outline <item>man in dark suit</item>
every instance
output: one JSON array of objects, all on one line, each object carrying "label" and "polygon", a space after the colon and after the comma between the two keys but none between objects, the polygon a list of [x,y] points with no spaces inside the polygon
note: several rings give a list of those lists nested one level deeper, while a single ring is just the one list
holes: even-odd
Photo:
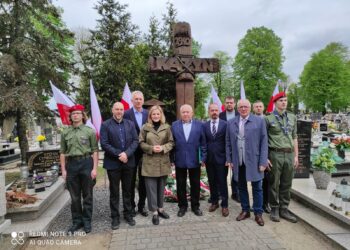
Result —
[{"label": "man in dark suit", "polygon": [[[136,167],[134,170],[132,182],[132,191],[131,195],[132,211],[133,216],[136,216],[136,212],[135,210],[136,204],[135,199],[135,195],[136,175],[138,175],[138,191],[139,195],[138,208],[138,212],[142,215],[146,217],[149,215],[145,207],[146,193],[146,189],[144,177],[141,175],[142,167],[142,159],[143,153],[139,145],[135,153],[135,161]],[[142,126],[146,123],[148,115],[148,111],[142,108],[144,101],[144,97],[142,91],[134,91],[132,94],[132,99],[133,107],[125,112],[124,118],[132,121],[135,126],[137,131],[137,135],[139,135],[141,130]]]},{"label": "man in dark suit", "polygon": [[110,184],[110,204],[112,223],[112,229],[114,230],[119,228],[120,221],[119,206],[119,192],[120,180],[122,183],[122,192],[124,211],[124,217],[129,225],[134,226],[135,222],[131,213],[132,208],[131,203],[131,183],[135,165],[135,160],[134,153],[138,146],[138,138],[134,124],[130,120],[123,119],[124,109],[123,104],[117,101],[112,108],[113,117],[102,123],[100,133],[100,141],[102,148],[105,152],[103,166],[107,171]]},{"label": "man in dark suit", "polygon": [[225,138],[226,134],[227,122],[218,118],[219,114],[219,108],[217,104],[209,104],[209,115],[211,119],[204,124],[204,128],[206,140],[207,148],[207,153],[206,168],[209,182],[210,190],[210,199],[212,204],[209,208],[209,212],[214,212],[219,206],[218,199],[219,201],[218,192],[220,193],[221,199],[222,214],[225,218],[229,215],[228,204],[228,196],[227,179],[228,167],[224,164],[226,163],[225,144]]},{"label": "man in dark suit", "polygon": [[[224,111],[219,114],[219,118],[225,121],[228,121],[234,118],[240,114],[236,111],[235,110],[235,101],[234,97],[230,96],[227,96],[225,99],[225,111]],[[234,174],[232,174],[231,182],[231,186],[232,192],[231,197],[232,199],[238,201],[236,202],[240,202],[238,186],[238,183],[235,181]]]},{"label": "man in dark suit", "polygon": [[187,210],[188,206],[186,193],[187,173],[189,174],[190,184],[191,208],[195,215],[200,216],[203,214],[199,207],[200,207],[199,199],[200,197],[200,178],[201,170],[200,165],[205,166],[206,154],[206,145],[203,124],[199,121],[192,119],[193,115],[193,111],[191,105],[185,104],[181,106],[180,111],[181,119],[176,121],[172,125],[172,131],[175,143],[175,147],[172,153],[172,165],[175,165],[177,190],[178,202],[179,210],[177,215],[180,217],[184,216]]},{"label": "man in dark suit", "polygon": [[250,217],[250,212],[249,197],[247,187],[247,181],[250,181],[252,185],[253,197],[253,208],[255,216],[255,220],[259,226],[263,226],[264,222],[262,216],[263,210],[262,205],[263,201],[262,184],[262,180],[264,176],[264,172],[268,164],[267,158],[268,154],[268,146],[266,126],[264,120],[254,115],[250,114],[251,106],[250,102],[247,100],[240,100],[238,103],[238,110],[240,115],[229,121],[227,126],[226,143],[226,155],[227,161],[233,169],[235,178],[239,185],[239,195],[240,195],[242,211],[235,220],[240,221]]}]

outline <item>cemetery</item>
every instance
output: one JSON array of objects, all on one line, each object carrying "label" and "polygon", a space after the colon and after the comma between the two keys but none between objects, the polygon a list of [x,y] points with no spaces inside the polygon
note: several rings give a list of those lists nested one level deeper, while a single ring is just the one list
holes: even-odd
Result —
[{"label": "cemetery", "polygon": [[[76,8],[72,2],[59,7],[64,1],[10,1],[0,2],[0,249],[61,249],[73,246],[77,249],[342,249],[350,249],[350,53],[346,38],[330,34],[344,34],[342,30],[326,30],[327,36],[315,32],[315,38],[303,40],[304,32],[292,33],[299,24],[287,28],[288,20],[266,20],[258,15],[255,22],[246,24],[243,8],[233,11],[224,3],[190,3],[183,5],[180,14],[169,0],[166,4],[166,11],[159,20],[156,14],[149,18],[148,32],[134,24],[128,9],[132,1],[124,5],[115,0],[93,1],[94,26],[72,29],[72,24],[66,25],[65,11]],[[190,166],[177,166],[171,150],[168,176],[164,176],[164,204],[157,204],[158,208],[151,210],[150,200],[142,207],[128,208],[128,187],[122,178],[120,200],[113,202],[124,209],[113,214],[111,170],[106,168],[108,156],[126,169],[137,153],[127,154],[128,126],[140,134],[146,121],[152,125],[156,133],[162,124],[162,119],[157,128],[152,115],[144,118],[142,113],[154,106],[160,106],[159,112],[170,126],[179,119],[186,145],[193,146],[199,174],[194,177]],[[225,111],[225,120],[236,119],[238,143],[225,148],[226,161],[224,165],[228,190],[228,207],[223,207],[224,192],[218,191],[219,202],[215,203],[210,193],[210,180],[221,187],[217,177],[210,179],[208,163],[200,159],[209,147],[205,138],[204,123],[211,120],[209,128],[214,141],[218,132],[214,122],[235,125],[212,117],[209,110],[212,103],[218,106],[218,115]],[[287,208],[280,204],[289,194],[277,194],[279,204],[267,210],[259,205],[260,179],[248,184],[248,200],[242,200],[246,192],[240,181],[246,182],[250,171],[256,171],[271,183],[275,170],[271,155],[284,156],[281,170],[285,182],[292,180]],[[256,151],[245,138],[246,132],[258,133],[255,125],[245,130],[250,115],[264,119],[261,127],[262,139]],[[121,142],[122,150],[108,144],[104,146],[102,127],[110,117],[120,133],[113,138]],[[139,184],[143,175],[142,157],[139,165],[126,176],[135,183],[135,200],[141,201]],[[124,122],[124,117],[118,120],[114,108],[115,101],[126,111],[132,109],[136,121]],[[138,149],[144,157],[167,154],[164,144],[157,142],[149,151]],[[190,207],[181,207],[180,175],[175,175],[182,167],[186,170],[183,199],[192,203]],[[197,119],[200,126],[200,142],[206,144],[197,146],[189,142]],[[92,161],[88,175],[66,176],[68,171],[76,171],[83,161],[85,169]],[[253,12],[271,16],[277,15],[266,5],[261,3],[261,9],[249,4]],[[249,169],[246,150],[251,150],[258,159],[257,170]],[[193,116],[188,121],[182,118],[181,107],[186,104],[193,108]],[[197,184],[198,177],[200,208],[192,204],[196,193],[190,189]],[[230,147],[237,147],[238,166],[234,166],[234,159],[228,160]],[[234,193],[234,172],[238,168],[239,175],[238,190]],[[282,209],[296,217],[294,222],[283,217]],[[260,114],[253,109],[255,103],[262,103],[264,111]],[[228,128],[222,144],[229,145],[231,136]],[[280,3],[272,3],[289,15],[290,20],[295,19]],[[207,5],[212,7],[193,20],[194,15]],[[267,183],[268,206],[274,191]],[[284,98],[286,107],[278,110],[277,101]],[[271,138],[280,136],[281,146],[275,146]],[[180,143],[175,137],[174,130],[170,130],[172,144]],[[296,121],[296,139],[289,115]],[[267,166],[260,162],[263,154],[268,155]],[[142,94],[142,101],[134,99],[135,90]],[[248,101],[248,105],[239,110],[239,101]],[[322,20],[318,19],[304,27],[319,25]],[[310,13],[317,10],[301,3]],[[81,5],[82,14],[88,13],[87,6]],[[153,10],[159,9],[160,0],[156,6],[149,2]],[[320,3],[316,3],[334,14],[333,10]],[[227,100],[235,100],[231,111]],[[141,112],[135,109],[137,102],[141,102]],[[290,179],[286,180],[286,170],[289,166]],[[278,220],[273,220],[273,211],[277,211]],[[338,4],[345,10],[349,4]],[[269,123],[269,115],[277,121]],[[223,210],[229,208],[230,213],[224,215]],[[79,116],[79,122],[74,121],[74,115]],[[277,193],[285,183],[279,183]],[[250,110],[245,118],[243,110]],[[258,216],[265,220],[261,223],[257,220]],[[231,38],[230,47],[224,46]],[[148,185],[147,196],[152,191]],[[226,9],[215,10],[223,5]],[[144,143],[139,135],[139,144]],[[152,221],[156,215],[158,223]],[[190,176],[187,180],[187,168]]]}]

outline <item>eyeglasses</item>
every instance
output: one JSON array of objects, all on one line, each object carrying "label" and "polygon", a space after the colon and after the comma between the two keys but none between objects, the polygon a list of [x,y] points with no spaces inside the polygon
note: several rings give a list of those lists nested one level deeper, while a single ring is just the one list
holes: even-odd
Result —
[{"label": "eyeglasses", "polygon": [[82,114],[82,112],[72,112],[71,115],[77,115]]},{"label": "eyeglasses", "polygon": [[248,106],[239,106],[238,109],[248,109],[250,107]]}]

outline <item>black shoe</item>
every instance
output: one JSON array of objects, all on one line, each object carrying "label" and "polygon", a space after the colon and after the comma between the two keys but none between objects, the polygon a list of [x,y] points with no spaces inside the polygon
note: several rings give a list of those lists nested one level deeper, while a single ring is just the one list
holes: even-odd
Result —
[{"label": "black shoe", "polygon": [[268,203],[263,205],[263,209],[265,213],[270,214],[271,213],[271,209]]},{"label": "black shoe", "polygon": [[119,229],[120,222],[119,218],[113,218],[112,221],[111,226],[112,230],[116,230]]},{"label": "black shoe", "polygon": [[170,217],[165,211],[161,212],[158,210],[158,214],[161,218],[165,219],[169,219]]},{"label": "black shoe", "polygon": [[83,223],[77,223],[79,224],[74,224],[68,229],[68,233],[73,234],[77,231],[84,226]]},{"label": "black shoe", "polygon": [[134,217],[136,217],[136,212],[135,208],[132,208],[131,212],[131,216]]},{"label": "black shoe", "polygon": [[88,223],[84,224],[84,230],[86,234],[90,233],[92,229],[91,227],[91,223]]},{"label": "black shoe", "polygon": [[144,208],[139,208],[138,211],[138,213],[145,217],[149,216],[148,215],[148,214],[147,210],[143,207]]},{"label": "black shoe", "polygon": [[295,223],[297,222],[297,218],[289,212],[287,208],[281,208],[280,211],[280,217],[290,222]]},{"label": "black shoe", "polygon": [[136,222],[135,221],[133,218],[134,217],[125,217],[126,222],[131,226],[135,226]]},{"label": "black shoe", "polygon": [[212,203],[212,199],[210,198],[208,198],[208,203]]},{"label": "black shoe", "polygon": [[272,207],[271,210],[270,217],[271,221],[278,222],[280,222],[279,209],[278,207]]},{"label": "black shoe", "polygon": [[203,214],[203,212],[198,208],[199,209],[194,209],[193,212],[196,216],[202,216]]},{"label": "black shoe", "polygon": [[159,225],[159,215],[153,215],[152,219],[152,223],[155,225]]},{"label": "black shoe", "polygon": [[188,209],[182,208],[180,208],[177,214],[178,217],[183,217],[185,214],[187,210]]}]

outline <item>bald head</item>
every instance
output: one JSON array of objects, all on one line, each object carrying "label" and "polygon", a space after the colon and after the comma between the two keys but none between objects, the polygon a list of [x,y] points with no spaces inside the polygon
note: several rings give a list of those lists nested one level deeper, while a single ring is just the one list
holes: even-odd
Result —
[{"label": "bald head", "polygon": [[114,118],[119,121],[120,120],[123,118],[124,112],[124,106],[121,102],[118,102],[114,103],[114,104],[112,108],[112,113]]}]

